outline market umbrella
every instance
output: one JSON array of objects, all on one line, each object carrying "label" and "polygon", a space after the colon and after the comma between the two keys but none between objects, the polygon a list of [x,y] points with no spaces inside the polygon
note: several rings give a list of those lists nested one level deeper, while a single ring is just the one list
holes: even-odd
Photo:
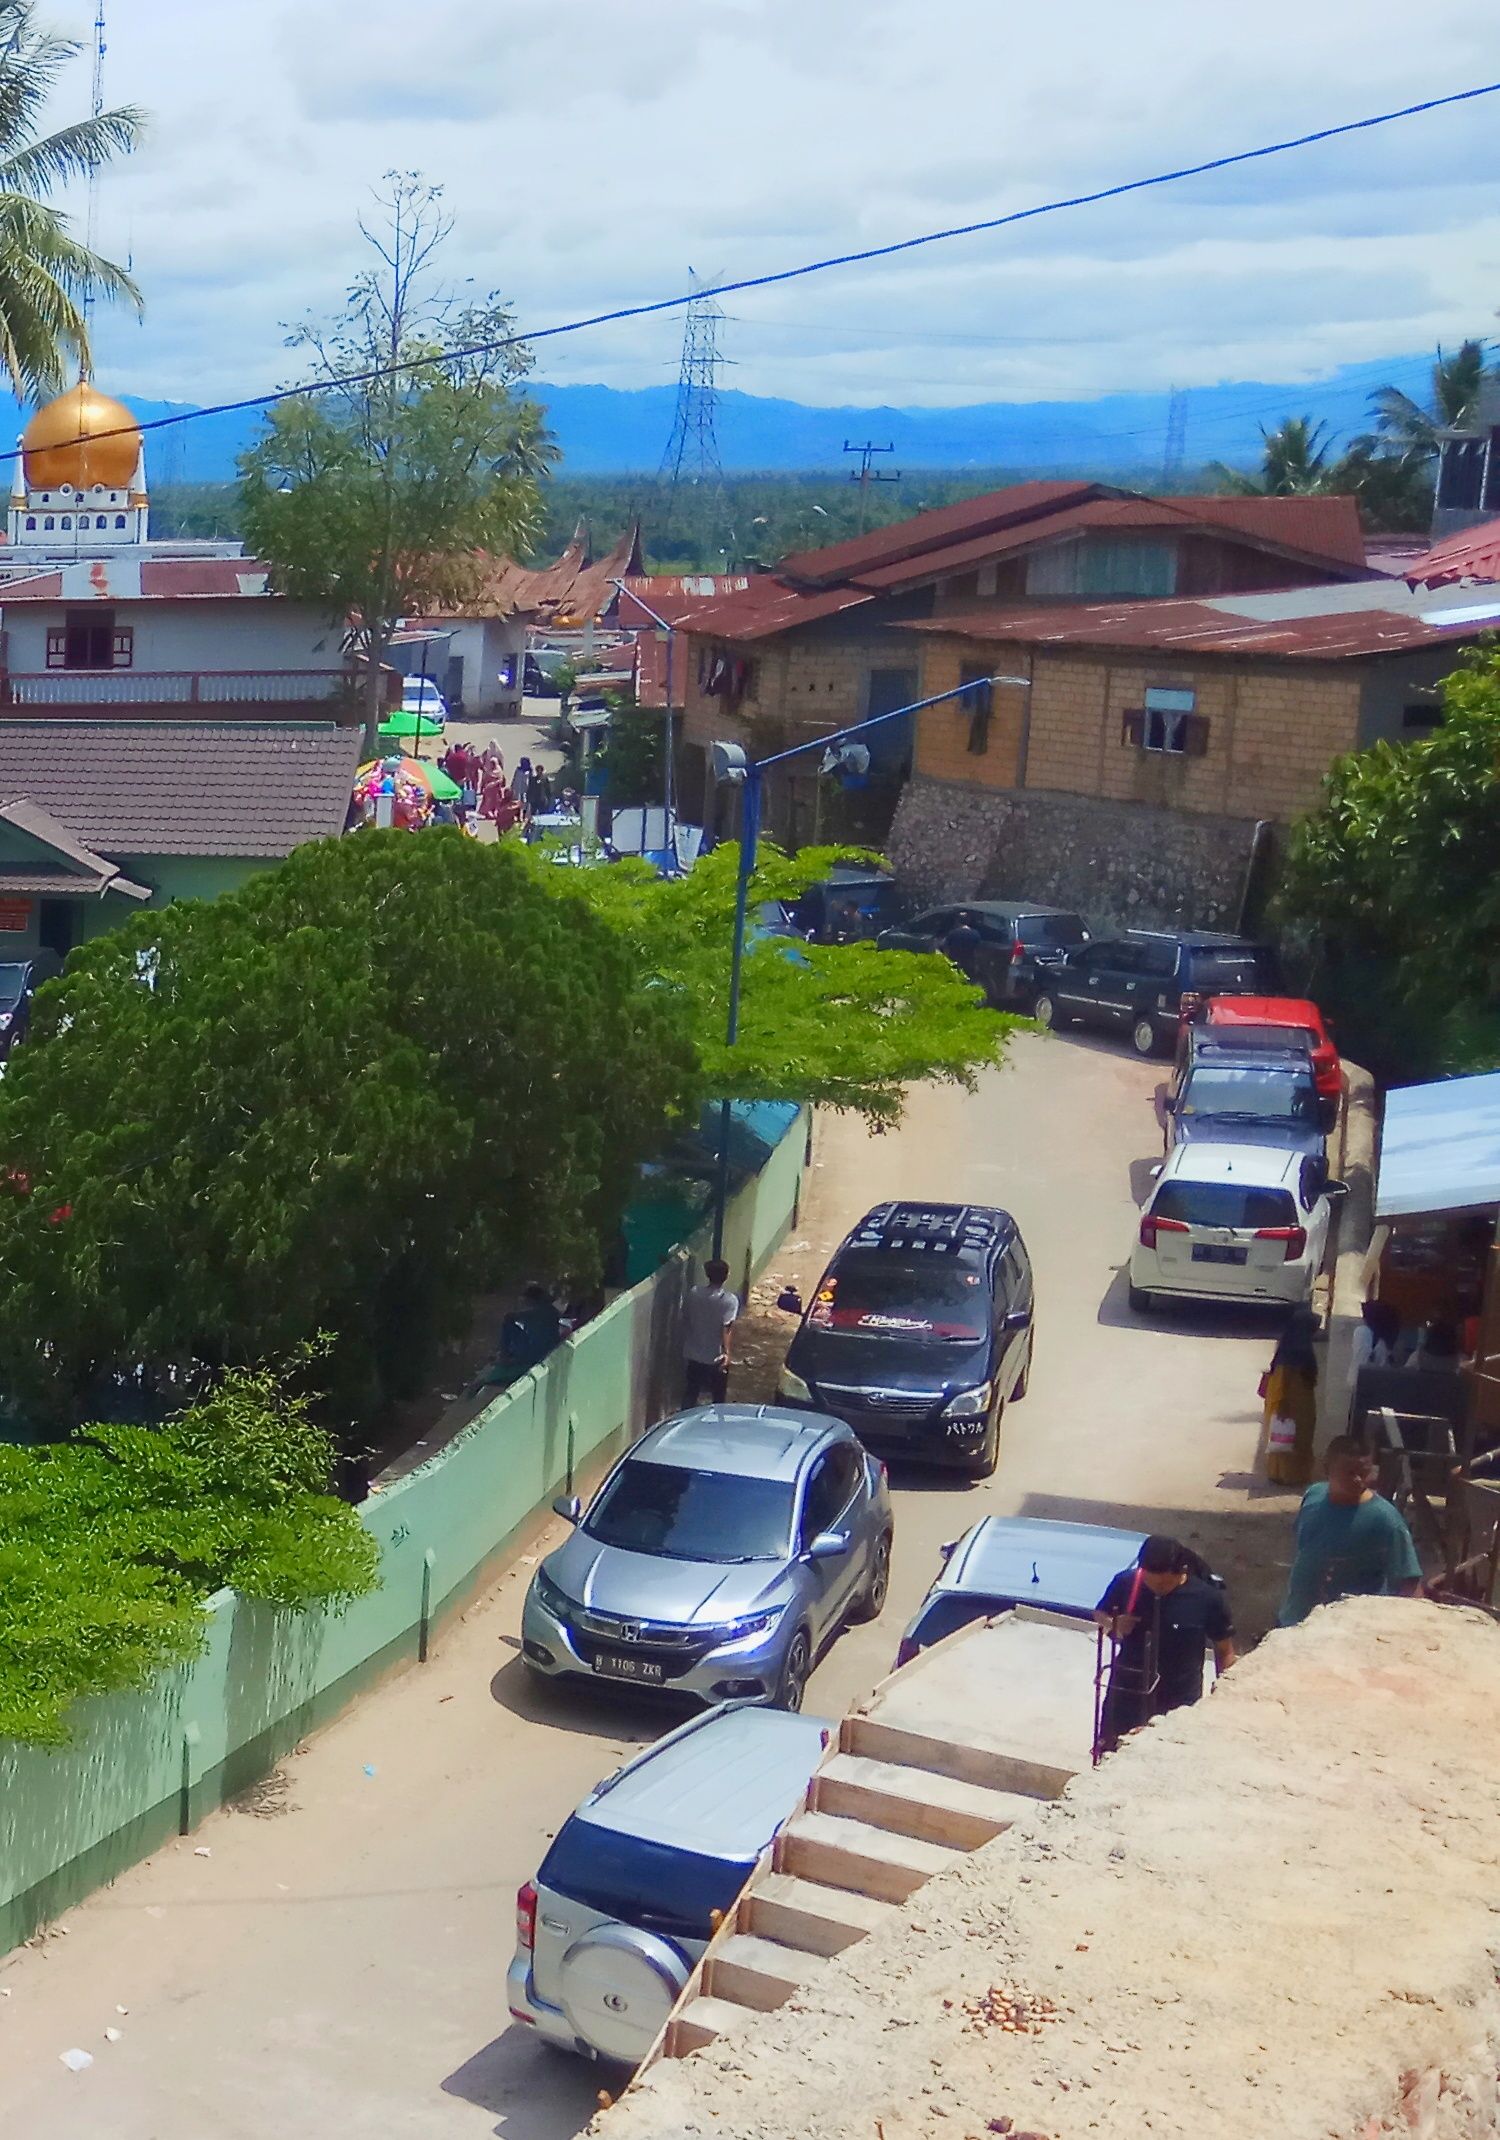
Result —
[{"label": "market umbrella", "polygon": [[462,793],[461,787],[437,764],[430,765],[419,761],[408,761],[419,765],[421,773],[426,776],[435,802],[444,803],[456,801]]},{"label": "market umbrella", "polygon": [[409,757],[392,756],[370,760],[358,768],[353,785],[354,800],[368,820],[382,794],[392,797],[393,823],[404,829],[418,829],[430,823],[435,795],[433,780],[444,777],[438,768]]},{"label": "market umbrella", "polygon": [[414,712],[401,707],[393,711],[381,723],[377,732],[381,739],[420,738],[442,735],[445,723],[441,717]]}]

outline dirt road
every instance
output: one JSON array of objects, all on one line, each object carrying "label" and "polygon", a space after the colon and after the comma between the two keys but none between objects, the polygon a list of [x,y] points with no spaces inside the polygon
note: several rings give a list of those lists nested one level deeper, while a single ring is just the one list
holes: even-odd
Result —
[{"label": "dirt road", "polygon": [[[592,2112],[597,2077],[507,2025],[502,1977],[511,1952],[512,1896],[575,1801],[631,1747],[662,1727],[658,1713],[532,1691],[514,1654],[525,1565],[442,1639],[432,1663],[389,1684],[285,1764],[273,1779],[64,1919],[66,1928],[0,1967],[0,2130],[54,2140],[441,2140],[444,2135],[566,2140]],[[1174,1530],[1204,1548],[1228,1577],[1246,1623],[1264,1626],[1280,1581],[1291,1501],[1253,1492],[1257,1380],[1272,1344],[1255,1314],[1134,1321],[1118,1277],[1146,1164],[1159,1145],[1149,1099],[1160,1074],[1102,1043],[1026,1037],[976,1095],[918,1092],[902,1132],[873,1140],[849,1123],[823,1123],[800,1228],[773,1274],[811,1284],[829,1247],[864,1208],[887,1195],[924,1194],[1006,1204],[1021,1221],[1038,1271],[1038,1353],[1029,1396],[1006,1420],[1000,1472],[981,1488],[935,1476],[897,1479],[897,1550],[890,1603],[880,1623],[845,1634],[812,1679],[808,1708],[834,1715],[889,1668],[900,1628],[937,1568],[939,1545],[987,1510],[1085,1517]],[[791,1325],[757,1311],[736,1394],[763,1394]],[[59,2061],[75,2045],[95,2060],[76,2075]]]}]

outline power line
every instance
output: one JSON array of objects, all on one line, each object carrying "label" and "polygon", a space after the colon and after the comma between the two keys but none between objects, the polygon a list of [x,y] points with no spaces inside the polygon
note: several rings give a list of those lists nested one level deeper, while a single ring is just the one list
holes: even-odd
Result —
[{"label": "power line", "polygon": [[[962,225],[950,226],[881,245],[823,257],[797,266],[699,288],[678,295],[619,308],[457,349],[256,395],[92,434],[94,440],[158,430],[209,417],[269,408],[319,392],[363,386],[412,371],[487,355],[599,327],[684,309],[695,302],[783,284],[835,269],[887,258],[958,238],[986,234],[1047,215],[1095,204],[1261,160],[1500,93],[1500,80],[1265,144]],[[0,466],[19,457],[19,448],[0,453]]]}]

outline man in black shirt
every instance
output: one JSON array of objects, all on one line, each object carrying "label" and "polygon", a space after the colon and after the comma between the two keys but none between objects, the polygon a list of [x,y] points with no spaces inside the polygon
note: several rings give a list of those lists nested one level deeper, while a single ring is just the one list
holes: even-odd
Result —
[{"label": "man in black shirt", "polygon": [[1223,1673],[1235,1660],[1232,1620],[1226,1595],[1195,1554],[1172,1538],[1155,1535],[1144,1540],[1136,1566],[1119,1572],[1109,1584],[1094,1617],[1117,1642],[1102,1710],[1101,1748],[1112,1752],[1125,1734],[1166,1711],[1195,1702],[1202,1696],[1205,1648],[1212,1644],[1217,1672]]}]

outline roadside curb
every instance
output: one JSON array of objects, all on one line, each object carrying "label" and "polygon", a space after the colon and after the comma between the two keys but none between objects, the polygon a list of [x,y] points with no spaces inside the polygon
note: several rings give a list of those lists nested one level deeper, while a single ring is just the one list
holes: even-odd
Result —
[{"label": "roadside curb", "polygon": [[1348,1427],[1354,1376],[1351,1345],[1367,1290],[1366,1266],[1375,1227],[1375,1201],[1380,1109],[1374,1079],[1361,1065],[1344,1061],[1345,1093],[1335,1174],[1349,1184],[1349,1194],[1340,1208],[1327,1323],[1324,1367],[1319,1381],[1318,1448]]}]

